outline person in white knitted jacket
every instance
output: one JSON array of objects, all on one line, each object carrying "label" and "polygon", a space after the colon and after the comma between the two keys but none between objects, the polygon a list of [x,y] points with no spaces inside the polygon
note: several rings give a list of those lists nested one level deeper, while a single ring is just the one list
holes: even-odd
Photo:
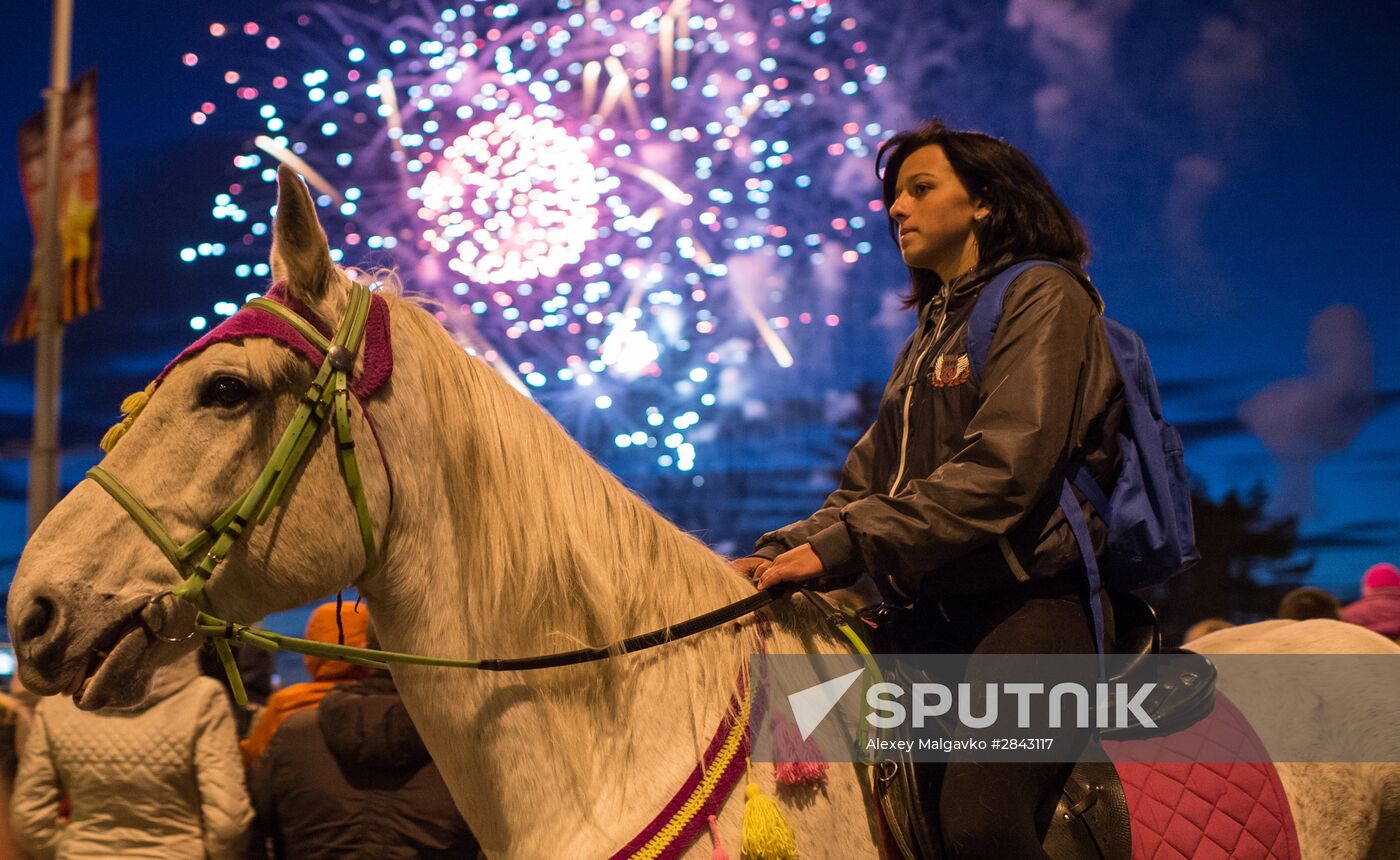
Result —
[{"label": "person in white knitted jacket", "polygon": [[[80,711],[68,697],[47,698],[38,705],[21,758],[10,810],[16,841],[35,858],[210,858],[216,860],[241,857],[252,816],[233,720],[219,682],[199,674],[194,654],[156,672],[151,695],[136,708]],[[68,816],[62,814],[63,798],[68,798]]]}]

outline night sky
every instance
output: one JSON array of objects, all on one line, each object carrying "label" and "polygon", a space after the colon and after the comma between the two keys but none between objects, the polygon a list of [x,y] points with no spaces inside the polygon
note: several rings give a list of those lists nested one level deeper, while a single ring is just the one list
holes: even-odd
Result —
[{"label": "night sky", "polygon": [[[952,124],[1002,135],[1031,153],[1086,225],[1096,252],[1090,270],[1114,316],[1139,329],[1152,353],[1170,418],[1184,427],[1188,465],[1213,496],[1263,483],[1278,512],[1302,515],[1301,558],[1315,558],[1312,581],[1349,599],[1368,563],[1400,557],[1400,408],[1400,354],[1387,343],[1400,311],[1394,249],[1400,242],[1400,51],[1400,17],[1358,3],[1329,7],[1286,0],[1152,4],[1131,1],[835,2],[869,24],[870,53],[890,68],[880,97],[896,100],[909,121],[938,112]],[[222,107],[198,127],[189,118],[204,100],[225,92],[222,64],[237,58],[236,44],[212,45],[208,24],[266,19],[297,5],[221,0],[192,5],[78,0],[73,70],[99,69],[104,309],[67,328],[62,435],[66,489],[98,458],[96,443],[124,394],[138,389],[194,335],[187,322],[218,300],[247,291],[225,269],[181,263],[178,251],[201,237],[214,193],[230,181],[230,161],[258,131],[247,112]],[[755,368],[756,385],[801,390],[830,408],[864,380],[881,380],[913,319],[892,309],[903,284],[894,248],[883,242],[842,285],[842,325],[798,341],[794,369]],[[15,169],[14,132],[35,111],[47,78],[48,8],[31,2],[12,8],[6,61],[9,98],[0,119],[0,311],[9,321],[25,283],[32,244]],[[0,347],[0,580],[9,580],[22,546],[32,399],[32,345]],[[756,514],[730,532],[751,537],[817,505],[824,492],[818,477]],[[609,439],[583,441],[689,529],[685,505],[668,505],[665,480],[617,458]],[[809,428],[787,430],[817,440],[803,468],[820,472],[840,457],[821,414]],[[180,60],[186,50],[213,58],[187,69]],[[760,426],[789,412],[746,413]],[[748,462],[757,476],[768,462],[758,453]],[[747,491],[761,496],[765,482],[756,478]],[[743,468],[744,457],[731,454],[728,468]]]}]

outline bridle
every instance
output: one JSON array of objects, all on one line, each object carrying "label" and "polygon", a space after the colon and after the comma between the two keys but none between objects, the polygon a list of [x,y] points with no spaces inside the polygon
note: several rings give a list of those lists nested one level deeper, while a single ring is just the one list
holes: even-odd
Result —
[{"label": "bridle", "polygon": [[[560,667],[601,660],[658,646],[737,620],[799,590],[858,651],[868,657],[869,652],[842,612],[813,592],[813,585],[780,584],[682,622],[598,648],[585,648],[534,657],[471,660],[444,658],[319,642],[230,622],[218,617],[203,586],[250,526],[263,523],[283,499],[328,417],[332,422],[343,481],[355,511],[368,574],[378,569],[380,561],[351,431],[349,404],[351,378],[364,337],[374,298],[368,286],[352,282],[347,309],[331,339],[289,306],[263,296],[243,306],[272,314],[288,324],[324,355],[314,378],[299,403],[266,465],[248,490],[188,541],[179,544],[149,508],[117,478],[98,466],[87,472],[131,517],[170,562],[183,581],[169,591],[151,596],[151,603],[171,595],[196,605],[194,632],[212,640],[237,702],[246,705],[246,695],[230,643],[272,651],[283,650],[381,669],[395,663],[495,671],[517,671]],[[819,591],[844,586],[850,582],[827,582],[814,585]],[[148,627],[153,636],[166,641],[175,641]]]},{"label": "bridle", "polygon": [[[203,586],[250,525],[263,523],[284,496],[310,450],[312,442],[328,418],[332,419],[343,480],[356,514],[367,574],[379,566],[374,530],[356,456],[349,415],[350,378],[363,340],[373,297],[367,286],[352,282],[346,311],[332,339],[327,339],[316,326],[285,305],[265,297],[253,299],[245,306],[272,314],[287,323],[325,356],[266,465],[248,490],[190,540],[178,544],[149,508],[115,476],[98,466],[86,474],[111,495],[164,554],[184,580],[169,593],[195,604],[199,611],[195,630],[210,636],[206,629],[216,624],[227,631],[232,625],[217,618]],[[228,644],[230,636],[215,636],[214,643],[238,700],[243,702],[243,688]]]}]

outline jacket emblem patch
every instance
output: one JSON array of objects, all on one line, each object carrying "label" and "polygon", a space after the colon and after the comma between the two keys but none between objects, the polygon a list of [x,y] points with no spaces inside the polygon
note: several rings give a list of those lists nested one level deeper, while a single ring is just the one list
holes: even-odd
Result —
[{"label": "jacket emblem patch", "polygon": [[970,380],[970,360],[968,354],[964,353],[959,355],[940,355],[936,357],[933,371],[929,376],[930,383],[937,388],[958,386]]}]

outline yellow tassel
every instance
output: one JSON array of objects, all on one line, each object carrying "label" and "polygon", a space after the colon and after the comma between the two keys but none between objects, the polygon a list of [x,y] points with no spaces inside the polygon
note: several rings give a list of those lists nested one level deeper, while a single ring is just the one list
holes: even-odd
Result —
[{"label": "yellow tassel", "polygon": [[120,408],[123,415],[134,419],[145,406],[155,389],[155,385],[153,381],[141,391],[127,396],[123,401]]},{"label": "yellow tassel", "polygon": [[141,391],[129,395],[123,400],[120,408],[123,415],[122,420],[107,431],[102,438],[100,446],[104,452],[109,452],[126,432],[140,413],[144,409],[155,389],[156,385],[154,380]]},{"label": "yellow tassel", "polygon": [[799,856],[795,834],[775,801],[764,794],[756,783],[750,781],[746,789],[746,797],[741,834],[741,857],[745,860],[794,860]]},{"label": "yellow tassel", "polygon": [[125,420],[114,425],[105,432],[99,444],[101,449],[105,452],[110,452],[120,439],[125,433],[129,425]]}]

